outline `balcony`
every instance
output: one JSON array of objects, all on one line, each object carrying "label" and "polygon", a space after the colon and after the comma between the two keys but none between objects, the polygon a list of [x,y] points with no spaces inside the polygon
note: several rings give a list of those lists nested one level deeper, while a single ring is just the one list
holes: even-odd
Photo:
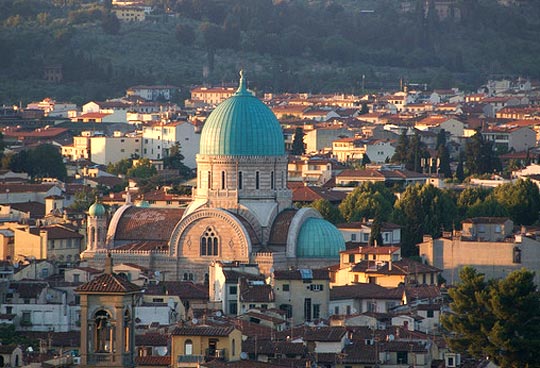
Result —
[{"label": "balcony", "polygon": [[205,356],[206,360],[212,360],[217,359],[222,360],[226,360],[226,350],[224,349],[212,349],[210,348],[205,350]]}]

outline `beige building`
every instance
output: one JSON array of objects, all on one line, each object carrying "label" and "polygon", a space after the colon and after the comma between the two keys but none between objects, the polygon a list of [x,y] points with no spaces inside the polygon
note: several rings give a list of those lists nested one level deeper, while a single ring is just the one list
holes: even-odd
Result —
[{"label": "beige building", "polygon": [[339,127],[330,127],[328,128],[315,128],[312,130],[306,131],[303,139],[306,149],[306,153],[316,153],[324,151],[331,151],[333,146],[333,141],[340,139],[344,137],[350,137],[355,136],[353,132],[347,129]]},{"label": "beige building", "polygon": [[196,168],[196,155],[199,151],[200,145],[200,128],[186,121],[180,122],[162,123],[160,122],[144,126],[142,136],[142,157],[152,160],[162,160],[170,155],[172,146],[173,147],[178,143],[181,149],[181,153],[184,157],[183,163],[190,168]]},{"label": "beige building", "polygon": [[401,258],[400,248],[393,246],[384,246],[380,247],[361,247],[340,252],[341,257],[339,267],[332,268],[331,273],[331,280],[332,285],[347,285],[359,283],[373,283],[387,288],[396,287],[402,284],[409,284],[436,285],[438,281],[438,276],[441,270],[423,263],[413,261],[409,259]]},{"label": "beige building", "polygon": [[123,159],[128,159],[136,155],[141,157],[142,144],[142,140],[140,136],[116,136],[112,137],[102,136],[94,136],[90,138],[90,160],[95,163],[103,165],[107,165],[110,163],[115,163]]},{"label": "beige building", "polygon": [[272,278],[272,284],[275,294],[275,301],[278,308],[287,312],[287,318],[292,319],[291,324],[294,324],[305,321],[310,321],[327,318],[329,309],[329,284],[330,279],[327,270],[321,269],[297,269],[295,270],[288,270],[274,271]]},{"label": "beige building", "polygon": [[[507,220],[497,221],[489,220],[481,221],[475,219],[476,223],[464,223],[464,232],[446,233],[440,238],[434,239],[428,236],[424,236],[424,241],[418,245],[421,256],[430,264],[443,270],[442,275],[446,280],[448,284],[453,285],[459,282],[459,271],[466,266],[474,267],[478,272],[485,274],[487,278],[503,278],[513,271],[523,268],[537,272],[540,268],[540,243],[533,234],[508,234],[511,222]],[[537,273],[535,280],[536,284],[540,282],[540,277]]]},{"label": "beige building", "polygon": [[236,88],[232,87],[211,87],[199,86],[201,87],[196,87],[191,90],[191,102],[195,103],[199,101],[209,105],[215,105],[219,104],[224,101],[235,93]]},{"label": "beige building", "polygon": [[229,326],[194,325],[178,327],[171,333],[171,363],[170,367],[177,368],[191,368],[198,367],[200,363],[216,359],[222,361],[228,362],[239,361],[241,352],[242,336],[241,331],[233,327]]}]

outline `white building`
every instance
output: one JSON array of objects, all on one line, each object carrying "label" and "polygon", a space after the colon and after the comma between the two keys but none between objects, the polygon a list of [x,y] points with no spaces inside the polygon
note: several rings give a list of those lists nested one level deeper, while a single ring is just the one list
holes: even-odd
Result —
[{"label": "white building", "polygon": [[140,156],[141,154],[142,139],[138,136],[135,137],[121,136],[108,137],[104,136],[95,136],[90,138],[90,160],[95,163],[104,165],[108,165],[110,163],[115,163],[123,159],[128,159],[135,155]]},{"label": "white building", "polygon": [[195,156],[199,152],[200,132],[198,127],[186,121],[181,122],[163,123],[158,123],[146,126],[143,129],[142,157],[152,160],[161,160],[170,155],[170,149],[178,142],[181,148],[181,153],[184,157],[183,163],[190,168],[196,168]]}]

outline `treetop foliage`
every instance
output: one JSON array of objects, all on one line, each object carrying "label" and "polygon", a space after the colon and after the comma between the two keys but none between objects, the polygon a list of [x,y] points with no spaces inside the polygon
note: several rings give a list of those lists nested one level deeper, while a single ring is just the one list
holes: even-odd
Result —
[{"label": "treetop foliage", "polygon": [[479,273],[473,268],[467,266],[461,270],[460,275],[461,282],[455,288],[448,290],[452,301],[450,305],[452,311],[442,316],[441,321],[443,326],[449,333],[448,341],[451,348],[455,351],[470,354],[474,357],[481,359],[488,358],[494,362],[502,368],[531,368],[540,366],[540,358],[538,354],[540,343],[538,336],[540,332],[540,295],[534,282],[535,273],[524,269],[512,272],[504,279],[486,281],[483,274]]}]

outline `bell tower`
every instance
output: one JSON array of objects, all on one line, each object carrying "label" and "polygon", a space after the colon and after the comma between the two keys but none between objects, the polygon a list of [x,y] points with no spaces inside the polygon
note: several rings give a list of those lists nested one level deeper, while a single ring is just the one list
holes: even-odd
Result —
[{"label": "bell tower", "polygon": [[105,273],[86,283],[77,288],[76,292],[80,295],[81,305],[81,343],[80,350],[82,367],[106,367],[111,368],[134,367],[135,345],[134,321],[136,304],[141,292],[141,288],[122,277],[114,274],[112,270],[113,266],[111,254],[106,257]]},{"label": "bell tower", "polygon": [[87,224],[87,242],[86,251],[95,251],[98,249],[104,249],[106,245],[107,219],[107,212],[104,206],[99,201],[97,197],[96,200],[88,209]]}]

